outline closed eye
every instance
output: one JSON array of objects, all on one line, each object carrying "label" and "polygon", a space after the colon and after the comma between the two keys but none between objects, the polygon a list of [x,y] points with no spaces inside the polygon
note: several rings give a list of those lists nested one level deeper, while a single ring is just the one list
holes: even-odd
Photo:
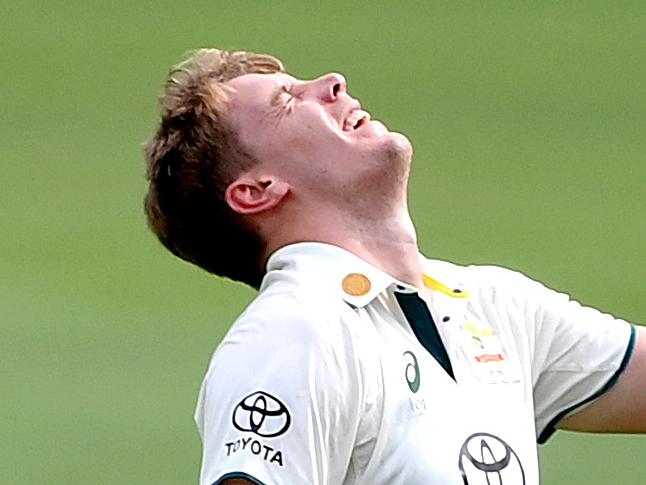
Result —
[{"label": "closed eye", "polygon": [[[285,104],[291,100],[294,96],[292,92],[292,85],[280,85],[275,91],[271,98],[270,105],[273,106],[281,106]],[[285,95],[289,96],[284,103]]]},{"label": "closed eye", "polygon": [[293,90],[293,85],[289,84],[278,86],[273,95],[270,102],[276,123],[278,123],[284,116],[292,111],[294,103],[295,97]]},{"label": "closed eye", "polygon": [[293,107],[294,103],[298,98],[294,90],[294,86],[290,84],[291,85],[286,85],[283,87],[284,91],[283,92],[288,96],[286,101],[284,105],[284,107],[286,107],[288,112],[292,112],[291,111]]},{"label": "closed eye", "polygon": [[300,99],[300,95],[296,92],[295,88],[296,87],[292,84],[284,86],[285,93],[286,92],[290,97],[291,98],[296,99]]}]

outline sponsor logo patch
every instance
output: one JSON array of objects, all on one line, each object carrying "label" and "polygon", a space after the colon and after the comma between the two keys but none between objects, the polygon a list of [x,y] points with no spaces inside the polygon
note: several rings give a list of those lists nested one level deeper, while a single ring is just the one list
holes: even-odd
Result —
[{"label": "sponsor logo patch", "polygon": [[225,443],[226,453],[227,457],[239,452],[249,452],[268,462],[281,467],[284,467],[282,451],[276,449],[250,437],[245,437],[243,438],[239,438],[233,441]]},{"label": "sponsor logo patch", "polygon": [[407,382],[409,388],[411,392],[415,393],[419,390],[420,384],[420,374],[418,362],[416,357],[414,353],[410,351],[405,351],[403,355],[405,359],[405,378]]},{"label": "sponsor logo patch", "polygon": [[488,433],[475,433],[467,438],[461,448],[459,454],[458,465],[464,485],[506,485],[526,485],[526,479],[524,469],[516,452],[503,439]]},{"label": "sponsor logo patch", "polygon": [[235,408],[233,413],[232,420],[234,427],[240,431],[246,432],[250,432],[262,437],[276,437],[286,432],[290,425],[291,419],[290,414],[285,405],[277,398],[263,391],[257,391],[241,399]]},{"label": "sponsor logo patch", "polygon": [[[232,414],[232,424],[238,430],[245,433],[250,433],[263,438],[275,438],[285,433],[289,428],[291,421],[291,416],[286,406],[276,397],[264,391],[256,391],[244,397],[235,407]],[[230,457],[238,453],[249,453],[266,462],[280,467],[284,467],[284,455],[282,450],[278,449],[275,444],[270,445],[264,440],[250,436],[239,436],[224,444],[226,456]]]},{"label": "sponsor logo patch", "polygon": [[504,359],[503,355],[499,353],[495,354],[485,354],[477,356],[475,356],[475,360],[480,363],[497,362],[503,361]]}]

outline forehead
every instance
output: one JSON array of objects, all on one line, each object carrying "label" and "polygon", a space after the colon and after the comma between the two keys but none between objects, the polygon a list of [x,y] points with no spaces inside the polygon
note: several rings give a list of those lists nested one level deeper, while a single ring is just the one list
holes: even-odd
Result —
[{"label": "forehead", "polygon": [[248,74],[231,79],[225,83],[228,100],[227,117],[237,135],[240,142],[253,152],[257,150],[266,150],[266,144],[276,137],[280,110],[277,109],[281,94],[285,92],[285,87],[290,85],[294,78],[284,73],[273,73],[271,74]]},{"label": "forehead", "polygon": [[284,88],[296,80],[293,77],[285,73],[257,74],[246,74],[227,81],[225,85],[228,89],[230,109],[234,112],[239,111],[267,111],[271,106],[275,100],[276,96],[283,92]]}]

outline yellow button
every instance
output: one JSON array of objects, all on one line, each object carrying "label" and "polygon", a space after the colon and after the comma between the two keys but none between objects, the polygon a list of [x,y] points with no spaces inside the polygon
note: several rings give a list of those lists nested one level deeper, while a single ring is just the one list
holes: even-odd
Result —
[{"label": "yellow button", "polygon": [[371,287],[371,283],[369,279],[364,275],[359,273],[350,273],[344,277],[342,283],[342,287],[345,293],[352,296],[362,296],[366,294],[370,291]]}]

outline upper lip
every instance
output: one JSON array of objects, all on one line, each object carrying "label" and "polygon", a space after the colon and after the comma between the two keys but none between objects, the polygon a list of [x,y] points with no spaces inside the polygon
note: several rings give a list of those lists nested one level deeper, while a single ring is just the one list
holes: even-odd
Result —
[{"label": "upper lip", "polygon": [[362,105],[359,101],[355,99],[351,99],[347,109],[345,111],[343,117],[340,121],[339,125],[342,131],[344,128],[345,123],[348,118],[354,111],[362,109]]}]

